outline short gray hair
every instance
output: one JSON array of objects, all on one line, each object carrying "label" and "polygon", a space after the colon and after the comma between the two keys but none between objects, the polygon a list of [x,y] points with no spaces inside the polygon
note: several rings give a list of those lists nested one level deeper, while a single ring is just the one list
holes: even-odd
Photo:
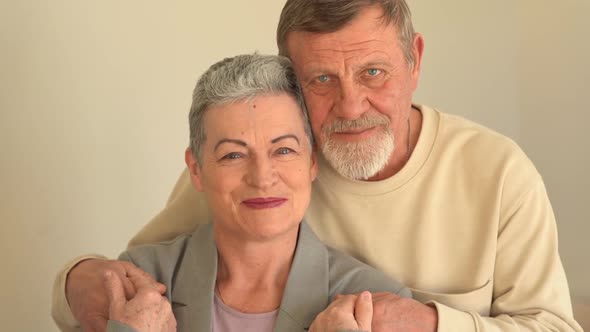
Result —
[{"label": "short gray hair", "polygon": [[315,33],[328,33],[337,31],[352,21],[363,9],[377,5],[383,10],[383,23],[387,25],[391,23],[398,29],[399,41],[406,60],[410,68],[414,67],[416,61],[413,51],[413,42],[415,33],[411,19],[411,12],[405,0],[288,0],[283,8],[277,30],[277,44],[280,55],[288,56],[287,39],[289,33],[299,31]]},{"label": "short gray hair", "polygon": [[284,93],[294,98],[300,109],[306,135],[311,146],[313,146],[313,138],[308,116],[301,89],[297,82],[291,62],[287,57],[272,55],[247,54],[225,59],[214,64],[200,77],[194,89],[192,103],[189,115],[190,139],[190,150],[200,163],[201,159],[201,147],[206,139],[204,124],[204,116],[210,107],[248,100],[263,95],[274,95]]}]

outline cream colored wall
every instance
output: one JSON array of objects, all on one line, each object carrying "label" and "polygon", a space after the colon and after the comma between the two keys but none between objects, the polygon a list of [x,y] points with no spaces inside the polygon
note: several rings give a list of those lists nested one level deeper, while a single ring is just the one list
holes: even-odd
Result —
[{"label": "cream colored wall", "polygon": [[[590,195],[587,190],[590,186],[590,114],[588,106],[590,87],[590,19],[590,2],[579,0],[561,0],[556,7],[555,2],[547,0],[521,0],[518,9],[521,18],[518,54],[518,68],[520,93],[519,106],[521,110],[521,143],[543,176],[551,199],[558,222],[561,254],[574,295],[590,305]],[[590,330],[590,317],[586,317],[588,324]]]},{"label": "cream colored wall", "polygon": [[187,117],[192,89],[199,74],[213,62],[226,56],[258,50],[263,53],[275,53],[274,31],[282,5],[281,1],[263,0],[235,1],[28,1],[0,1],[1,66],[0,85],[0,141],[2,156],[0,179],[0,252],[2,256],[0,320],[1,331],[55,331],[49,315],[51,283],[59,267],[80,253],[99,252],[113,257],[124,249],[129,238],[162,207],[177,177],[183,168],[183,155],[188,135]]},{"label": "cream colored wall", "polygon": [[[49,316],[50,285],[60,265],[78,254],[96,252],[114,257],[137,230],[159,210],[183,166],[182,155],[187,139],[186,116],[195,79],[209,64],[225,56],[257,50],[263,53],[275,53],[274,30],[283,1],[267,0],[208,2],[186,1],[167,2],[123,1],[25,1],[0,1],[0,146],[2,153],[0,177],[0,253],[3,263],[0,281],[4,287],[0,310],[0,323],[6,331],[55,331]],[[590,168],[583,144],[588,141],[581,93],[588,85],[588,48],[581,49],[589,29],[583,18],[588,8],[586,2],[567,0],[541,9],[538,0],[517,5],[510,1],[489,2],[468,0],[428,1],[411,1],[417,28],[427,38],[422,83],[415,99],[473,119],[515,138],[533,158],[546,180],[559,218],[561,250],[575,292],[588,295],[586,254],[590,248],[583,236],[588,234],[588,211],[581,205],[589,200],[582,190],[589,180],[583,171]],[[560,14],[559,29],[554,31],[542,19],[549,13]],[[560,54],[568,54],[567,59],[555,58]]]}]

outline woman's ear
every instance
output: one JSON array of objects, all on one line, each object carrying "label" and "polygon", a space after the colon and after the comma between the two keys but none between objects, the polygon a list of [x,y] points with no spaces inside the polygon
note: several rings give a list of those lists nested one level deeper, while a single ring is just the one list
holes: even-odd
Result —
[{"label": "woman's ear", "polygon": [[204,191],[202,181],[200,167],[197,158],[193,154],[189,147],[185,152],[185,162],[189,171],[190,178],[194,188],[200,192]]},{"label": "woman's ear", "polygon": [[317,144],[313,144],[312,148],[311,159],[311,171],[310,169],[311,175],[311,179],[313,182],[316,178],[318,174],[319,168],[317,158]]}]

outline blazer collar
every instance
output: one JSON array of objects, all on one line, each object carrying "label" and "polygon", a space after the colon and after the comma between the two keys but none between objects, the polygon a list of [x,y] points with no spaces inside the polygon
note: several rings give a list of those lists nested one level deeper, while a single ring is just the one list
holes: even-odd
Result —
[{"label": "blazer collar", "polygon": [[[326,248],[315,235],[305,221],[302,221],[299,231],[297,246],[275,325],[274,331],[300,331],[308,329],[316,315],[325,309],[329,303],[329,256]],[[215,244],[212,224],[206,224],[198,227],[189,240],[185,254],[178,270],[171,294],[174,313],[178,323],[178,330],[195,331],[210,331],[214,292],[217,270],[217,250]]]},{"label": "blazer collar", "polygon": [[308,329],[315,317],[329,305],[329,256],[326,248],[315,235],[304,220],[300,226],[297,246],[286,286],[274,330],[279,331],[292,331]]},{"label": "blazer collar", "polygon": [[214,238],[212,224],[204,224],[199,226],[188,241],[186,251],[178,270],[171,294],[173,311],[178,323],[177,330],[182,331],[211,331],[212,309],[217,270],[217,251]]}]

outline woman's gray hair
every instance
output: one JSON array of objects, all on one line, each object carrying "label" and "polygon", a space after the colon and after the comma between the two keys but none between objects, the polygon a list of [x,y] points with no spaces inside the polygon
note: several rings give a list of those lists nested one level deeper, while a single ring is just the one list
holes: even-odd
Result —
[{"label": "woman's gray hair", "polygon": [[269,95],[286,94],[294,98],[300,109],[305,131],[311,147],[313,144],[313,137],[301,89],[298,83],[290,60],[286,57],[273,55],[248,54],[227,58],[212,65],[199,79],[194,90],[192,104],[189,115],[190,137],[190,150],[200,163],[201,159],[201,148],[206,139],[204,124],[204,116],[210,107],[248,100],[263,95]]}]

